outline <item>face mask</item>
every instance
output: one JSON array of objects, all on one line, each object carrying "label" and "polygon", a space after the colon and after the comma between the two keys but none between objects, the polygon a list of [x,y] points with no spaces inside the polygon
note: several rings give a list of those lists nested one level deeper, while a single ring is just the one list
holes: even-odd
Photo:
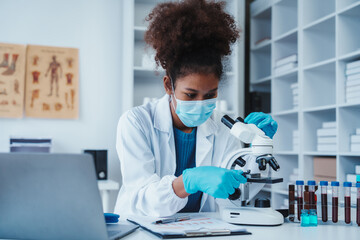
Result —
[{"label": "face mask", "polygon": [[184,125],[188,127],[196,127],[200,125],[206,121],[211,115],[216,106],[216,104],[217,98],[207,99],[209,100],[191,101],[186,101],[180,100],[175,97],[175,92],[173,86],[173,96],[175,99],[177,103],[176,110],[175,108],[173,100],[172,103],[176,113]]}]

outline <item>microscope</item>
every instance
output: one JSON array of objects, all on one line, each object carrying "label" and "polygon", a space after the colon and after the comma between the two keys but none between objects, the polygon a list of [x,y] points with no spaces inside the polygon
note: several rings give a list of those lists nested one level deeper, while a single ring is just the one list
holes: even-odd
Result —
[{"label": "microscope", "polygon": [[[228,201],[230,201],[234,207],[226,207],[221,210],[221,215],[222,219],[230,223],[237,224],[261,226],[276,226],[281,225],[284,221],[283,215],[279,212],[271,208],[269,199],[256,199],[253,206],[250,205],[249,190],[252,184],[271,184],[283,182],[283,178],[262,177],[260,173],[252,174],[249,170],[243,173],[243,176],[247,178],[247,182],[236,189],[234,194],[230,195]],[[223,162],[221,167],[229,169],[235,169],[246,166],[245,155],[252,155],[256,157],[256,162],[260,171],[265,171],[268,166],[275,171],[279,171],[280,167],[273,155],[273,140],[264,134],[265,133],[254,124],[246,124],[240,116],[235,120],[225,114],[220,121],[230,128],[230,133],[242,142],[247,144],[251,144],[249,148],[245,148],[242,154],[234,160],[233,159]]]}]

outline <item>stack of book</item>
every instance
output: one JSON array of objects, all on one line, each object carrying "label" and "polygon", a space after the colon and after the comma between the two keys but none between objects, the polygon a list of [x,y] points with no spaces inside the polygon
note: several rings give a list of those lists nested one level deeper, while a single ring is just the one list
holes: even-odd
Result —
[{"label": "stack of book", "polygon": [[274,71],[275,75],[278,75],[292,70],[296,68],[297,67],[298,59],[297,54],[294,54],[281,59],[280,59],[275,62],[275,66]]},{"label": "stack of book", "polygon": [[10,152],[29,152],[27,153],[35,152],[48,153],[51,151],[52,139],[50,138],[27,138],[15,137],[11,137],[10,140]]},{"label": "stack of book", "polygon": [[298,130],[294,130],[293,133],[293,151],[299,151],[299,140],[300,142],[299,137],[299,132]]},{"label": "stack of book", "polygon": [[356,133],[355,135],[351,135],[350,142],[350,150],[353,152],[360,152],[360,128],[358,128],[356,129]]},{"label": "stack of book", "polygon": [[320,151],[336,151],[337,149],[337,140],[336,136],[337,136],[336,122],[323,122],[322,127],[322,128],[317,130],[317,136],[318,140],[317,145],[317,150]]},{"label": "stack of book", "polygon": [[346,64],[346,94],[345,96],[346,102],[360,102],[360,60],[357,60]]},{"label": "stack of book", "polygon": [[291,87],[293,96],[293,107],[294,109],[298,108],[299,104],[299,91],[298,84],[297,82],[292,84],[291,83]]}]

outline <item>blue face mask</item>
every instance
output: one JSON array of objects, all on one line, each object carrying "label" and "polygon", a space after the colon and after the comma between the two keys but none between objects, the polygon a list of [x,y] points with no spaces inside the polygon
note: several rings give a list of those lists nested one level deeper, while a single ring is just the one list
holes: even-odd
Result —
[{"label": "blue face mask", "polygon": [[175,99],[177,103],[176,110],[175,108],[173,100],[172,103],[176,113],[184,125],[188,127],[196,127],[206,122],[211,115],[216,106],[216,104],[217,98],[207,99],[209,100],[191,101],[186,101],[180,100],[175,97],[175,92],[173,87],[173,96]]}]

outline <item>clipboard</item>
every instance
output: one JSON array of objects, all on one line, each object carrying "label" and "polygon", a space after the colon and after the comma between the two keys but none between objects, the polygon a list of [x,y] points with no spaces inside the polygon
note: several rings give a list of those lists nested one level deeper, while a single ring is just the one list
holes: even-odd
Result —
[{"label": "clipboard", "polygon": [[223,221],[215,218],[211,218],[203,215],[192,215],[191,219],[181,222],[165,224],[154,224],[154,218],[143,217],[133,216],[128,218],[127,220],[132,223],[138,225],[143,229],[150,232],[158,237],[163,239],[184,238],[205,237],[220,236],[243,235],[251,235],[243,226],[233,225]]}]

